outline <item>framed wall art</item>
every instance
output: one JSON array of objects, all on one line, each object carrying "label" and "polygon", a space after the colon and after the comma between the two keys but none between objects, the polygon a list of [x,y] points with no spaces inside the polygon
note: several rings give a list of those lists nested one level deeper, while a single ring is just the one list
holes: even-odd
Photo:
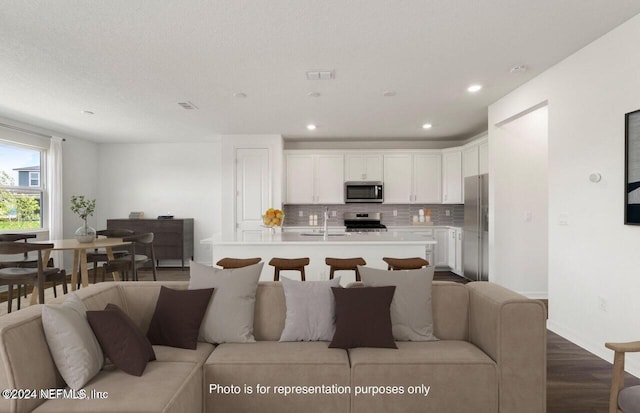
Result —
[{"label": "framed wall art", "polygon": [[630,225],[640,225],[640,110],[625,114],[625,213],[625,224]]}]

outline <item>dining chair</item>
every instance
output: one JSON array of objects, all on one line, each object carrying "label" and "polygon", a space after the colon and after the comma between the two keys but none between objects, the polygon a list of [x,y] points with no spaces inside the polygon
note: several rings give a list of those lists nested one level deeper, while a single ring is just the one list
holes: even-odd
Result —
[{"label": "dining chair", "polygon": [[[29,252],[25,252],[1,261],[0,262],[0,268],[11,267],[37,268],[38,260],[36,256],[29,256]],[[0,242],[14,242],[23,241],[27,243],[29,239],[35,239],[38,235],[31,233],[7,233],[3,234],[0,234]],[[59,273],[51,274],[45,274],[45,282],[51,282],[53,287],[54,295],[57,298],[57,284],[60,283],[63,285],[63,291],[65,295],[68,291],[66,279],[66,273],[63,278]],[[18,307],[20,304],[20,299],[21,293],[26,299],[27,295],[27,286],[19,284],[17,284],[18,296]],[[49,259],[47,263],[46,267],[54,267],[53,259]]]},{"label": "dining chair", "polygon": [[625,354],[631,352],[640,352],[640,340],[635,342],[617,343],[605,343],[605,347],[614,351],[614,358],[609,401],[609,413],[636,413],[640,411],[640,385],[635,386],[625,387],[624,383],[625,367]]},{"label": "dining chair", "polygon": [[[65,282],[63,285],[66,294],[66,272],[57,268],[49,267],[44,267],[42,261],[42,251],[53,248],[53,244],[43,244],[25,243],[9,241],[0,241],[0,256],[8,256],[33,252],[37,252],[37,259],[35,268],[20,266],[7,266],[0,269],[0,285],[8,285],[8,312],[12,312],[13,288],[14,285],[25,285],[29,284],[35,287],[38,286],[38,281],[39,277],[43,282],[38,291],[43,304],[44,300],[44,282],[47,277],[55,277],[64,278]],[[20,309],[20,293],[18,293],[18,309]]]},{"label": "dining chair", "polygon": [[[108,262],[107,250],[103,248],[97,248],[87,252],[87,263],[93,263],[93,283],[95,284],[97,280],[97,272],[99,262]],[[134,234],[134,231],[126,229],[106,229],[97,231],[96,234],[98,237],[115,238],[123,238]],[[125,246],[123,249],[118,249],[117,247],[112,250],[114,258],[120,258],[128,254],[128,251]],[[103,271],[102,276],[102,282],[105,282],[105,274]]]},{"label": "dining chair", "polygon": [[[123,280],[128,280],[128,274],[131,273],[131,279],[138,282],[137,270],[150,262],[153,274],[153,281],[157,280],[156,258],[153,245],[154,233],[144,233],[142,234],[135,234],[123,237],[123,241],[132,243],[129,246],[129,254],[112,260],[108,260],[103,266],[104,273],[120,272],[123,276]],[[138,250],[142,250],[142,254],[137,253]]]}]

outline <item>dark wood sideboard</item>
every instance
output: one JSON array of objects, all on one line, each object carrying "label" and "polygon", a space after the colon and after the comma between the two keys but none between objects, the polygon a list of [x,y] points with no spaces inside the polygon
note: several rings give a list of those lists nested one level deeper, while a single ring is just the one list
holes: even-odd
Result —
[{"label": "dark wood sideboard", "polygon": [[187,218],[183,219],[107,219],[107,229],[128,229],[138,233],[145,233],[150,232],[154,233],[154,250],[157,260],[177,259],[182,261],[182,269],[184,270],[185,259],[193,259],[194,251],[194,218]]}]

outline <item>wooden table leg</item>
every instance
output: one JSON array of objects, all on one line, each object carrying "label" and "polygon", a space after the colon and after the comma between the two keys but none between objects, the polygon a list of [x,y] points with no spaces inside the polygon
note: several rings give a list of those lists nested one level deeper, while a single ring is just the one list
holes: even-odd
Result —
[{"label": "wooden table leg", "polygon": [[71,287],[74,292],[77,288],[78,276],[79,258],[79,254],[80,255],[78,250],[74,250],[73,265],[71,275]]},{"label": "wooden table leg", "polygon": [[[44,301],[44,296],[40,299],[40,290],[39,286],[41,281],[39,279],[32,291],[30,303],[31,305],[35,305],[39,300],[42,304]],[[44,253],[42,257],[42,265],[45,269],[50,258],[52,250],[44,250]]]},{"label": "wooden table leg", "polygon": [[89,285],[88,280],[88,271],[87,258],[86,249],[81,249],[80,252],[80,265],[81,279],[82,287],[86,288]]}]

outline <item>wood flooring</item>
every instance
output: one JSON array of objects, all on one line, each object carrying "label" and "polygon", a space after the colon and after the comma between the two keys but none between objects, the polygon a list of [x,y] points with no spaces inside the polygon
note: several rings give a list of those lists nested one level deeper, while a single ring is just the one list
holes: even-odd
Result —
[{"label": "wood flooring", "polygon": [[[611,373],[611,364],[594,355],[556,334],[548,330],[547,351],[547,413],[608,413],[608,404]],[[158,280],[189,280],[189,270],[160,268],[158,272]],[[468,281],[450,272],[437,272],[434,278],[436,280],[453,281],[466,283]],[[640,385],[640,379],[627,374],[626,385]],[[6,295],[0,295],[0,314],[6,312]],[[139,278],[146,281],[152,279],[151,271],[141,271]],[[49,289],[46,293],[52,295]]]}]

